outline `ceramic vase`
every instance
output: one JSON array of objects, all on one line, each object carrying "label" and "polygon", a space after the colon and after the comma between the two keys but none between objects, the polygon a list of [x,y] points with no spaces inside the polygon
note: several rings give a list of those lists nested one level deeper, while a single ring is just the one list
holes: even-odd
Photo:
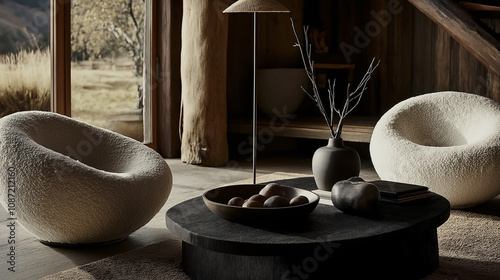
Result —
[{"label": "ceramic vase", "polygon": [[316,150],[313,156],[312,163],[312,171],[317,187],[322,190],[330,191],[335,183],[339,181],[348,179],[352,177],[359,176],[361,161],[358,153],[354,149],[344,146],[342,138],[330,138],[327,145]]}]

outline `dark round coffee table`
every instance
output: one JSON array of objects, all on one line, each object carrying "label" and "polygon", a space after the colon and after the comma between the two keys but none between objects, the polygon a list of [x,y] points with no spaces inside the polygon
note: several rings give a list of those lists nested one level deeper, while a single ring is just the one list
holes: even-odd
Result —
[{"label": "dark round coffee table", "polygon": [[[295,221],[286,221],[269,224],[241,224],[228,221],[212,213],[205,205],[201,196],[176,205],[166,212],[166,226],[183,240],[183,269],[192,279],[231,279],[418,279],[432,272],[439,264],[437,228],[449,218],[450,204],[446,199],[434,193],[429,199],[403,204],[382,203],[379,215],[369,218],[345,214],[331,205],[320,204],[307,218]],[[316,189],[312,176],[288,180],[277,181],[281,184],[308,189]]]}]

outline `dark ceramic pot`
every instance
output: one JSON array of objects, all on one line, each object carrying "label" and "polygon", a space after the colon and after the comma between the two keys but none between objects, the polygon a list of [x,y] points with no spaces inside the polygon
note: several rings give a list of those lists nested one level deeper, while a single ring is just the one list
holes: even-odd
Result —
[{"label": "dark ceramic pot", "polygon": [[335,183],[339,181],[349,179],[349,178],[359,176],[361,161],[358,153],[354,149],[344,146],[342,138],[330,138],[327,146],[317,149],[313,156],[312,163],[312,170],[317,187],[322,190],[330,191]]}]

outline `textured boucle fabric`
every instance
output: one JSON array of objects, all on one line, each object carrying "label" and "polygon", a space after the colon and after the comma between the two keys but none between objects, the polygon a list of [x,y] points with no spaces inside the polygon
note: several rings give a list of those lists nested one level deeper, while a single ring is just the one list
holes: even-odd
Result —
[{"label": "textured boucle fabric", "polygon": [[[89,125],[55,113],[34,111],[13,114],[0,119],[0,182],[4,182],[0,189],[0,202],[7,211],[12,206],[14,216],[20,224],[40,240],[57,243],[94,243],[105,242],[125,237],[147,223],[164,205],[170,193],[172,185],[172,176],[168,165],[158,153],[139,142],[110,131]],[[8,180],[15,181],[15,204],[9,205],[9,192],[12,187],[7,185]]]},{"label": "textured boucle fabric", "polygon": [[370,143],[370,153],[374,167],[381,179],[417,184],[428,186],[430,190],[443,196],[449,200],[453,208],[462,208],[480,204],[500,194],[500,104],[488,98],[472,94],[448,91],[425,94],[402,101],[385,113],[375,126]]}]

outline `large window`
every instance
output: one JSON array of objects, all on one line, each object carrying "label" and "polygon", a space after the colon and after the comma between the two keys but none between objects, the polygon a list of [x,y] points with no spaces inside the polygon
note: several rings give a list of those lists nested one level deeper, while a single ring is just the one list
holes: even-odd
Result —
[{"label": "large window", "polygon": [[154,136],[152,122],[154,97],[151,85],[151,78],[154,74],[151,37],[152,6],[155,0],[113,0],[95,1],[77,0],[65,1],[51,0],[52,30],[51,36],[53,65],[53,95],[52,110],[91,124],[110,129],[149,144],[154,141]]},{"label": "large window", "polygon": [[0,48],[0,117],[19,111],[36,110],[50,110],[50,92],[51,88],[50,69],[50,5],[49,0],[32,1],[26,0],[5,0],[0,2]]},{"label": "large window", "polygon": [[140,141],[143,141],[143,119],[142,115],[144,77],[143,73],[145,28],[145,2],[141,0],[105,0],[101,1],[71,0],[71,114],[73,118],[118,132]]}]

